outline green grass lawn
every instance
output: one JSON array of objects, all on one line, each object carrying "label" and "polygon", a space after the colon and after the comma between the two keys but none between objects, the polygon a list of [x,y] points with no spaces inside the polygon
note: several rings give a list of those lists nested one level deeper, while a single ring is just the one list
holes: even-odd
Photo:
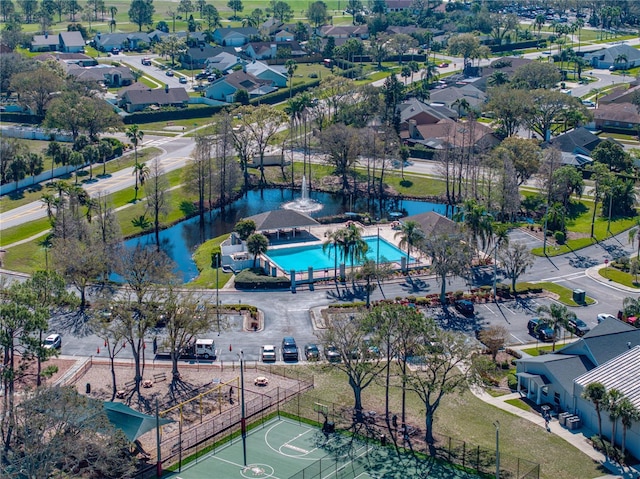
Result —
[{"label": "green grass lawn", "polygon": [[611,281],[631,288],[635,288],[640,290],[640,284],[637,277],[613,267],[607,267],[599,270],[598,273],[600,276]]},{"label": "green grass lawn", "polygon": [[[613,218],[611,222],[610,233],[608,230],[608,219],[597,215],[594,225],[594,233],[595,239],[590,237],[591,225],[591,221],[594,205],[593,201],[587,200],[583,200],[579,202],[574,201],[572,205],[573,214],[567,219],[567,231],[580,234],[581,237],[567,240],[566,244],[555,246],[547,243],[546,256],[556,256],[578,250],[606,239],[612,235],[616,235],[633,227],[636,223],[635,218],[624,217],[622,218]],[[532,249],[532,253],[537,256],[544,256],[543,247]]]},{"label": "green grass lawn", "polygon": [[[556,283],[548,282],[540,282],[534,284],[550,292],[554,293],[558,295],[558,301],[568,306],[575,307],[580,306],[584,306],[575,302],[572,297],[574,291]],[[587,305],[595,304],[595,300],[587,296],[585,300]]]},{"label": "green grass lawn", "polygon": [[[34,185],[34,186],[6,195],[0,196],[0,210],[5,212],[32,202],[40,200],[43,194],[55,192],[45,185]],[[120,170],[134,165],[135,159],[133,154],[127,154],[108,162],[106,166],[106,170],[107,174],[112,174]],[[153,147],[138,150],[138,161],[143,163],[151,159],[160,154],[163,150]],[[96,164],[93,168],[94,176],[101,175],[103,171],[103,164]],[[75,181],[73,174],[67,180],[71,182]],[[4,241],[4,232],[3,235],[3,244],[10,244]],[[88,176],[82,178],[87,180]],[[86,168],[87,173],[89,168]]]},{"label": "green grass lawn", "polygon": [[216,289],[216,276],[217,278],[217,287],[221,288],[228,282],[233,274],[223,272],[221,268],[213,268],[211,259],[212,251],[219,248],[220,244],[231,235],[225,234],[207,241],[198,247],[193,256],[194,260],[199,271],[199,276],[185,286],[187,287]]},{"label": "green grass lawn", "polygon": [[[436,414],[434,428],[437,433],[479,445],[490,450],[495,447],[495,429],[492,422],[499,420],[501,427],[501,452],[504,458],[508,456],[513,460],[517,457],[542,464],[540,479],[581,479],[597,477],[604,474],[597,464],[565,441],[534,424],[490,405],[477,398],[468,391],[460,395],[456,394],[445,396]],[[300,402],[311,407],[313,402],[317,401],[329,404],[353,405],[353,395],[344,375],[330,366],[308,366],[314,377],[314,389],[302,395]],[[384,388],[377,381],[363,391],[363,407],[384,412],[383,406]],[[407,398],[408,422],[424,429],[424,407],[415,394],[408,392]],[[390,410],[395,412],[400,411],[401,397],[399,389],[392,389],[390,397]],[[294,368],[287,369],[294,374],[298,371]]]}]

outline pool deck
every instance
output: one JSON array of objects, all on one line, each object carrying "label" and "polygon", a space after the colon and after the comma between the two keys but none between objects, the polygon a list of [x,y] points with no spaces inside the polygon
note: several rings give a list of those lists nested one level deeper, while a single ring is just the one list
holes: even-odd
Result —
[{"label": "pool deck", "polygon": [[[313,226],[300,229],[310,236],[316,238],[315,240],[303,241],[292,240],[291,237],[274,241],[270,241],[269,249],[274,250],[296,246],[305,246],[322,245],[331,232],[347,226],[347,222],[335,224]],[[358,222],[354,222],[362,231],[362,237],[374,237],[380,234],[380,237],[397,247],[400,239],[395,237],[399,230],[393,228],[392,223],[366,226]]]}]

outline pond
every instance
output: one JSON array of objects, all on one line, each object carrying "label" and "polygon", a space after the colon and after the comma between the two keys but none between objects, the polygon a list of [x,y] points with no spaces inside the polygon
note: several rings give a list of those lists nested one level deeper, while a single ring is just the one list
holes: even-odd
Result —
[{"label": "pond", "polygon": [[[176,271],[181,274],[184,282],[189,282],[199,275],[192,255],[199,245],[212,238],[231,232],[238,220],[264,212],[282,208],[282,204],[300,197],[300,191],[272,188],[262,190],[251,190],[239,199],[224,208],[224,214],[219,208],[205,214],[205,222],[201,226],[199,217],[190,218],[160,232],[161,247],[177,265]],[[309,192],[310,198],[323,204],[323,208],[309,215],[315,218],[341,214],[351,211],[359,212],[368,210],[366,199],[358,199],[354,202],[342,195],[316,192]],[[399,211],[408,216],[429,211],[435,211],[441,214],[446,214],[446,206],[442,204],[413,200],[394,200],[387,200],[383,211],[375,210],[370,213],[375,217],[388,217],[389,212]],[[131,239],[125,242],[127,247],[133,247],[139,244],[155,244],[154,234],[152,233]]]}]

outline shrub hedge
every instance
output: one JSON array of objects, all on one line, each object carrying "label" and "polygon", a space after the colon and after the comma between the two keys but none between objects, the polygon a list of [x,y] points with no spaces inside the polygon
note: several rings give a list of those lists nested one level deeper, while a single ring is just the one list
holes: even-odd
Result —
[{"label": "shrub hedge", "polygon": [[282,277],[276,277],[266,276],[262,268],[253,268],[249,269],[246,269],[237,274],[235,280],[235,286],[239,289],[285,289],[291,287],[291,282],[288,278]]}]

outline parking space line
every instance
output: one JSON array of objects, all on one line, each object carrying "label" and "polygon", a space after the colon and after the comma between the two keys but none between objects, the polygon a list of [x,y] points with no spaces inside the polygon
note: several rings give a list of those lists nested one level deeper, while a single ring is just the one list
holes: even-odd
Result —
[{"label": "parking space line", "polygon": [[494,315],[497,315],[497,313],[490,308],[485,304],[482,305],[490,312]]},{"label": "parking space line", "polygon": [[513,334],[510,335],[521,344],[525,344],[525,341],[522,340]]},{"label": "parking space line", "polygon": [[507,307],[508,306],[502,305],[502,307],[511,313],[511,314],[516,315],[516,312]]}]

